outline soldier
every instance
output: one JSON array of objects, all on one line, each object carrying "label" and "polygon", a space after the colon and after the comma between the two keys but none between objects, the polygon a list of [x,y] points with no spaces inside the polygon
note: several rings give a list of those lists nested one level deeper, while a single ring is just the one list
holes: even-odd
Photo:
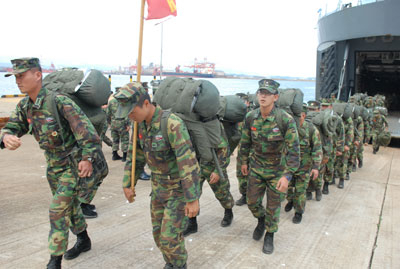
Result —
[{"label": "soldier", "polygon": [[343,153],[341,156],[337,156],[336,162],[335,165],[335,171],[337,171],[339,177],[339,181],[338,188],[344,188],[344,179],[348,180],[350,179],[348,174],[347,173],[347,169],[348,161],[350,154],[350,149],[352,142],[354,139],[354,126],[353,121],[351,117],[344,119],[342,116],[344,127],[344,144]]},{"label": "soldier", "polygon": [[[61,268],[62,255],[66,259],[74,259],[82,252],[91,250],[91,242],[86,230],[87,225],[81,209],[76,190],[78,182],[77,176],[84,178],[90,176],[92,172],[92,159],[95,149],[100,146],[100,140],[91,122],[81,110],[70,98],[60,95],[56,95],[55,100],[57,109],[61,119],[61,130],[50,109],[51,102],[49,93],[42,85],[42,73],[39,58],[21,58],[12,60],[13,71],[4,76],[15,75],[18,86],[22,92],[28,95],[19,102],[15,110],[10,117],[9,121],[0,134],[1,148],[6,148],[10,150],[14,150],[21,146],[20,137],[28,133],[33,134],[39,145],[45,152],[47,163],[47,177],[53,196],[49,212],[51,229],[48,237],[49,249],[51,256],[46,268]],[[77,242],[71,249],[67,251],[69,228],[77,237]],[[78,167],[72,164],[69,156],[79,161]]]},{"label": "soldier", "polygon": [[[241,154],[240,159],[242,165],[241,169],[244,176],[248,176],[247,197],[247,204],[254,217],[258,219],[258,224],[254,231],[253,236],[253,240],[260,240],[265,230],[267,231],[264,239],[263,252],[270,255],[274,249],[273,240],[274,234],[278,229],[281,203],[285,197],[285,193],[288,187],[288,183],[298,168],[300,163],[299,140],[294,119],[284,111],[275,107],[273,103],[279,99],[278,91],[279,83],[273,80],[267,79],[263,79],[259,81],[259,88],[257,91],[257,97],[261,108],[259,108],[247,113],[244,126],[242,131],[241,146],[240,150]],[[265,209],[262,204],[263,196],[267,193],[267,208]],[[282,126],[278,125],[282,122]]]},{"label": "soldier", "polygon": [[[106,134],[108,128],[108,124],[107,123],[103,125],[103,129],[100,135],[100,138],[107,146],[112,147],[112,141]],[[102,106],[102,109],[106,115],[107,111],[108,104],[106,104]]]},{"label": "soldier", "polygon": [[300,148],[300,160],[301,160],[299,169],[295,172],[293,178],[289,183],[289,187],[287,197],[288,202],[285,207],[285,211],[289,212],[294,206],[295,214],[292,220],[294,224],[299,224],[302,219],[302,215],[305,209],[306,199],[305,193],[311,176],[312,180],[316,180],[319,173],[319,169],[322,159],[322,147],[320,134],[316,127],[310,122],[305,121],[307,113],[307,105],[304,105],[300,120],[299,136]]},{"label": "soldier", "polygon": [[[136,172],[143,168],[145,159],[152,173],[151,183],[152,187],[151,200],[151,215],[154,239],[163,256],[166,263],[165,268],[186,268],[187,254],[182,233],[188,218],[196,216],[199,210],[200,184],[200,170],[187,128],[182,120],[174,114],[169,114],[167,120],[167,130],[168,138],[164,139],[161,127],[161,122],[164,112],[159,106],[155,106],[151,103],[150,98],[139,82],[126,84],[114,97],[121,103],[117,112],[117,118],[129,118],[138,122],[138,142],[142,148],[137,150],[136,156]],[[123,179],[123,190],[128,201],[132,202],[135,194],[131,188],[132,144],[131,142]]]},{"label": "soldier", "polygon": [[[109,102],[107,109],[107,123],[110,125],[112,141],[112,152],[113,150],[112,160],[122,160],[122,163],[126,161],[128,147],[129,145],[129,131],[131,127],[130,121],[128,118],[122,119],[118,119],[115,115],[118,108],[118,101],[113,98]],[[121,141],[121,149],[123,153],[123,157],[118,155],[119,145]],[[116,87],[116,93],[118,93],[120,87]]]},{"label": "soldier", "polygon": [[388,128],[388,123],[384,115],[377,109],[376,108],[373,112],[372,125],[372,140],[373,150],[373,154],[376,154],[379,150],[378,135]]},{"label": "soldier", "polygon": [[359,116],[354,119],[354,138],[353,151],[351,155],[351,161],[349,161],[348,169],[348,173],[354,172],[356,171],[357,163],[357,157],[360,151],[363,144],[364,136],[364,125],[363,120],[361,116]]},{"label": "soldier", "polygon": [[[217,154],[218,159],[223,173],[223,177],[220,176],[214,162],[204,162],[200,160],[201,177],[200,186],[201,192],[204,182],[206,181],[208,182],[217,199],[225,210],[224,216],[221,222],[221,226],[225,227],[229,226],[232,222],[233,218],[233,214],[232,210],[234,203],[233,197],[230,192],[230,184],[227,172],[226,170],[229,164],[230,160],[229,144],[225,135],[221,135],[221,142],[218,147]],[[189,218],[189,224],[183,233],[184,236],[194,233],[196,233],[198,228],[196,215],[195,217]],[[221,124],[221,128],[223,128],[222,123]]]},{"label": "soldier", "polygon": [[[246,202],[247,182],[247,176],[244,176],[241,171],[241,167],[240,156],[241,156],[240,147],[241,146],[239,143],[238,148],[236,163],[236,176],[238,180],[239,186],[239,191],[241,195],[241,197],[237,200],[235,204],[239,206],[241,206],[248,203]],[[239,131],[241,135],[242,132],[243,124],[245,123],[241,122],[239,126]]]}]

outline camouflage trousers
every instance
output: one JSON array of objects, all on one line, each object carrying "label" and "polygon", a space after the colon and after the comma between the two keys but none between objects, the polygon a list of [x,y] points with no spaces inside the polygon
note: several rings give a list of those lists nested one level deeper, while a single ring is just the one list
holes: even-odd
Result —
[{"label": "camouflage trousers", "polygon": [[[281,176],[281,175],[275,173],[276,167],[265,168],[259,166],[255,168],[250,167],[248,176],[247,197],[247,203],[250,210],[255,218],[265,217],[266,231],[272,233],[278,231],[278,226],[280,215],[281,203],[285,198],[285,193],[280,192],[275,188]],[[266,209],[263,207],[262,203],[265,193],[267,197]]]},{"label": "camouflage trousers", "polygon": [[356,158],[357,148],[355,144],[354,145],[354,141],[350,148],[350,153],[348,161],[347,168],[346,172],[349,174],[352,172],[353,165],[355,164]]},{"label": "camouflage trousers", "polygon": [[[230,184],[226,170],[227,169],[222,169],[222,170],[224,174],[224,179],[220,177],[219,181],[218,182],[213,184],[209,184],[215,196],[220,203],[223,208],[228,209],[232,209],[234,204],[234,200],[232,195],[230,192]],[[201,172],[200,189],[202,193],[202,191],[204,182],[207,180],[208,183],[210,180],[210,176],[214,169],[214,167],[213,167],[202,165],[201,168]]]},{"label": "camouflage trousers", "polygon": [[101,142],[102,141],[103,141],[108,145],[112,145],[112,141],[111,140],[106,134],[108,127],[108,125],[106,124],[104,124],[103,129],[100,135]]},{"label": "camouflage trousers", "polygon": [[293,202],[293,205],[296,213],[304,214],[306,202],[306,197],[305,193],[310,180],[310,175],[309,170],[304,170],[302,171],[297,171],[290,182],[289,181],[289,186],[287,194],[287,198],[288,202]]},{"label": "camouflage trousers", "polygon": [[345,151],[341,156],[337,156],[335,164],[335,172],[339,178],[340,179],[344,179],[347,171],[348,161],[350,154],[350,152],[349,151]]},{"label": "camouflage trousers", "polygon": [[321,164],[319,171],[319,173],[318,177],[314,180],[311,180],[310,178],[309,183],[307,188],[307,192],[312,192],[318,190],[316,189],[320,190],[321,189],[323,180],[325,176],[324,177],[326,170],[326,164]]},{"label": "camouflage trousers", "polygon": [[70,165],[64,165],[62,166],[48,166],[47,171],[47,178],[53,196],[49,211],[50,225],[50,230],[48,240],[49,250],[51,255],[62,255],[67,251],[69,230],[70,228],[73,234],[77,234],[83,231],[87,228],[87,225],[80,206],[80,202],[78,201],[76,189],[77,180],[73,175]]},{"label": "camouflage trousers", "polygon": [[236,166],[236,176],[238,180],[239,186],[239,191],[241,195],[246,195],[247,187],[247,177],[242,175],[241,170],[241,163],[239,158],[239,154],[238,154]]},{"label": "camouflage trousers", "polygon": [[129,143],[129,131],[128,131],[125,129],[111,129],[112,147],[112,151],[118,151],[120,142],[121,142],[121,148],[122,152],[126,152],[128,151]]},{"label": "camouflage trousers", "polygon": [[373,149],[377,150],[379,149],[378,138],[378,134],[379,134],[375,129],[372,133],[372,143]]},{"label": "camouflage trousers", "polygon": [[186,225],[188,219],[185,215],[184,209],[186,204],[184,198],[183,192],[179,183],[179,177],[176,181],[172,179],[166,180],[152,174],[152,186],[151,203],[150,207],[151,211],[152,229],[154,241],[161,252],[166,263],[170,263],[175,267],[185,266],[188,255],[185,247],[185,243],[183,235],[183,231]]},{"label": "camouflage trousers", "polygon": [[333,181],[333,177],[335,172],[334,166],[336,158],[336,150],[335,147],[331,154],[328,161],[325,166],[325,170],[323,178],[324,180],[324,182],[328,182],[329,183]]},{"label": "camouflage trousers", "polygon": [[357,152],[357,158],[358,162],[362,162],[363,160],[364,144],[362,143],[361,142]]}]

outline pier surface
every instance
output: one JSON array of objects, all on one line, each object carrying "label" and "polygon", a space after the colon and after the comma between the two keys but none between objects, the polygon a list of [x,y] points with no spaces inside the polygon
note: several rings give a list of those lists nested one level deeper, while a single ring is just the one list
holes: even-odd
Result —
[{"label": "pier surface", "polygon": [[[224,228],[219,225],[224,212],[207,183],[204,184],[203,194],[200,201],[201,214],[198,218],[199,232],[186,238],[186,245],[189,255],[188,264],[190,268],[400,268],[400,150],[396,148],[381,148],[377,155],[372,155],[372,146],[367,146],[364,155],[364,167],[351,174],[351,181],[345,181],[344,190],[331,185],[329,195],[323,195],[322,201],[308,200],[301,224],[292,224],[293,211],[284,213],[285,200],[282,204],[279,230],[275,235],[275,252],[271,255],[262,254],[262,241],[253,241],[252,234],[257,222],[246,206],[234,206],[234,220],[230,227]],[[16,151],[0,150],[0,268],[44,268],[48,261],[47,238],[49,230],[48,209],[51,197],[46,177],[46,163],[42,152],[32,136],[24,136],[22,146]],[[135,203],[129,204],[124,197],[121,186],[124,162],[111,160],[111,148],[103,145],[110,169],[110,173],[99,190],[93,202],[97,206],[98,218],[88,220],[88,232],[92,241],[92,250],[82,254],[76,259],[63,262],[63,268],[163,268],[165,263],[153,240],[149,209],[150,201],[150,181],[139,181],[136,188],[137,197]],[[236,200],[240,197],[236,176],[236,161],[234,156],[228,169],[232,194]],[[0,99],[0,116],[6,116],[20,98]],[[71,232],[69,247],[74,245],[76,238]]]}]

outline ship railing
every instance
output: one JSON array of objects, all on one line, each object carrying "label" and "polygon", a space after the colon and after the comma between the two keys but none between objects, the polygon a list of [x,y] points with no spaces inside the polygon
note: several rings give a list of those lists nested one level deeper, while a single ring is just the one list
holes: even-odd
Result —
[{"label": "ship railing", "polygon": [[326,16],[341,10],[358,6],[365,5],[384,1],[386,0],[338,0],[340,1],[334,0],[324,0],[324,4],[322,6],[318,11],[319,15],[319,18]]}]

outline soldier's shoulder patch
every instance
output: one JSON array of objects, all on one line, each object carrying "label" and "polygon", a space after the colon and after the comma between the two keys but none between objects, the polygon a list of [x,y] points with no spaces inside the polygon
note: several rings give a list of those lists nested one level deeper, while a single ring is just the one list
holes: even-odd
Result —
[{"label": "soldier's shoulder patch", "polygon": [[273,128],[272,130],[275,134],[276,133],[280,131],[279,128],[275,127],[277,128]]},{"label": "soldier's shoulder patch", "polygon": [[155,138],[155,140],[159,141],[163,140],[163,136],[161,135],[156,135]]}]

